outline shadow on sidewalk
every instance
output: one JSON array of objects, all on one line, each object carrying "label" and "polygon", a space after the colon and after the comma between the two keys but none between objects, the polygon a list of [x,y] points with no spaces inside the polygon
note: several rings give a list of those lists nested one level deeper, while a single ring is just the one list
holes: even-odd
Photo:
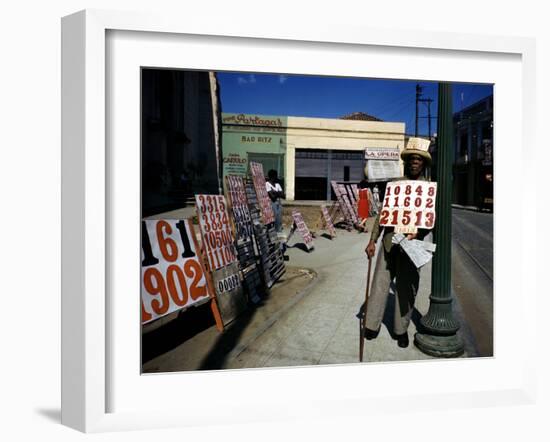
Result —
[{"label": "shadow on sidewalk", "polygon": [[181,313],[174,319],[158,328],[142,335],[142,364],[143,364],[155,358],[172,350],[201,332],[215,325],[214,319],[208,302],[198,307],[192,307]]},{"label": "shadow on sidewalk", "polygon": [[[215,342],[202,360],[198,370],[212,370],[225,368],[229,358],[238,355],[232,355],[233,351],[241,346],[240,354],[248,345],[245,341],[255,340],[251,337],[263,333],[267,317],[271,318],[288,308],[293,299],[299,299],[298,292],[305,289],[310,278],[315,278],[314,273],[309,270],[288,267],[283,278],[278,281],[268,294],[263,297],[261,303],[251,307],[226,327],[225,331],[217,337]],[[246,331],[246,336],[242,337]]]},{"label": "shadow on sidewalk", "polygon": [[268,294],[257,306],[251,305],[232,322],[226,326],[223,333],[215,332],[215,323],[208,303],[197,308],[192,308],[181,314],[173,320],[155,330],[142,335],[142,364],[146,363],[159,356],[163,355],[187,342],[192,341],[194,337],[212,328],[212,333],[216,333],[215,341],[210,346],[200,364],[196,369],[205,370],[210,370],[222,368],[227,356],[237,345],[242,334],[247,328],[257,312],[268,299]]},{"label": "shadow on sidewalk", "polygon": [[309,251],[307,247],[304,243],[297,243],[286,247],[289,248],[296,248],[309,253]]},{"label": "shadow on sidewalk", "polygon": [[217,338],[211,349],[202,361],[198,370],[209,370],[220,369],[224,367],[224,364],[229,354],[237,345],[241,336],[251,322],[257,312],[257,308],[251,308],[241,315],[228,326],[225,329]]},{"label": "shadow on sidewalk", "polygon": [[173,320],[150,332],[143,334],[142,341],[142,373],[152,373],[197,370],[215,370],[230,367],[231,359],[237,356],[270,326],[270,320],[285,312],[309,292],[310,283],[317,279],[317,274],[309,269],[288,266],[284,275],[258,305],[251,305],[232,322],[227,324],[223,333],[218,333],[208,304],[190,309]]}]

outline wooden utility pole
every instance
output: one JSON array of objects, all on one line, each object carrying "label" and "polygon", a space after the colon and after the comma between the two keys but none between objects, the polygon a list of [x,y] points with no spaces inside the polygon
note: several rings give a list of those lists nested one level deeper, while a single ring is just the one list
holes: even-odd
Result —
[{"label": "wooden utility pole", "polygon": [[[434,100],[430,98],[421,98],[423,94],[422,93],[422,88],[419,83],[416,86],[416,105],[415,128],[415,136],[418,136],[418,119],[428,119],[428,133],[427,135],[429,139],[431,139],[432,133],[431,126],[431,122],[432,118],[431,111],[431,104]],[[428,116],[419,116],[419,103],[426,103],[428,107]]]}]

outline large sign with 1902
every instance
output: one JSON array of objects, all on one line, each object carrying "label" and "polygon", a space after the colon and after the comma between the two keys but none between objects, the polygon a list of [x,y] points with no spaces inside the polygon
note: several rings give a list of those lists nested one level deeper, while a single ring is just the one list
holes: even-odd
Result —
[{"label": "large sign with 1902", "polygon": [[166,220],[150,220],[142,221],[142,284],[141,297],[142,323],[147,323],[173,312],[207,301],[210,297],[204,271],[196,253],[197,249],[193,230],[189,220],[164,219]]},{"label": "large sign with 1902", "polygon": [[416,233],[419,228],[424,229],[433,229],[435,222],[435,205],[437,189],[437,183],[424,181],[411,180],[388,182],[380,214],[380,226],[393,226],[396,233]]}]

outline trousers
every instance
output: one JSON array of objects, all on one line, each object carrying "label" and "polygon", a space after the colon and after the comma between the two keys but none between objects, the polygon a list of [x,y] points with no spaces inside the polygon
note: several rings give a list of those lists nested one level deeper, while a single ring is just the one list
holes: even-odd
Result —
[{"label": "trousers", "polygon": [[275,229],[278,233],[282,231],[282,207],[281,203],[278,199],[277,201],[273,201],[271,202],[272,206],[272,209],[274,213],[275,221]]},{"label": "trousers", "polygon": [[419,287],[419,271],[399,245],[393,245],[389,252],[380,246],[372,284],[367,304],[366,327],[371,330],[375,331],[379,329],[384,315],[388,298],[391,282],[395,280],[395,287],[396,297],[395,302],[393,330],[396,335],[401,335],[407,332],[414,307],[415,298]]}]

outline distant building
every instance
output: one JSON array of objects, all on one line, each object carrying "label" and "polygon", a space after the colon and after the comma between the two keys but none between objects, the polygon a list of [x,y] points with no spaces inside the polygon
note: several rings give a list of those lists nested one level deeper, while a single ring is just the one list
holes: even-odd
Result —
[{"label": "distant building", "polygon": [[218,85],[214,72],[150,69],[142,69],[142,216],[150,216],[163,212],[184,207],[187,199],[198,193],[218,193],[220,188],[219,151],[219,137],[221,130],[221,111],[219,106]]},{"label": "distant building", "polygon": [[384,121],[374,116],[361,112],[355,112],[341,117],[341,119],[348,120],[370,121]]},{"label": "distant building", "polygon": [[233,174],[244,175],[248,172],[248,162],[253,161],[262,163],[266,174],[269,169],[275,169],[283,182],[287,200],[330,200],[332,197],[330,181],[360,181],[364,176],[365,161],[364,157],[365,147],[389,147],[403,149],[405,140],[405,124],[398,122],[383,122],[376,118],[362,113],[354,113],[339,119],[315,118],[222,113],[222,124],[223,175]]},{"label": "distant building", "polygon": [[453,203],[461,205],[482,208],[492,208],[493,202],[493,94],[453,114],[454,136],[453,189]]}]

